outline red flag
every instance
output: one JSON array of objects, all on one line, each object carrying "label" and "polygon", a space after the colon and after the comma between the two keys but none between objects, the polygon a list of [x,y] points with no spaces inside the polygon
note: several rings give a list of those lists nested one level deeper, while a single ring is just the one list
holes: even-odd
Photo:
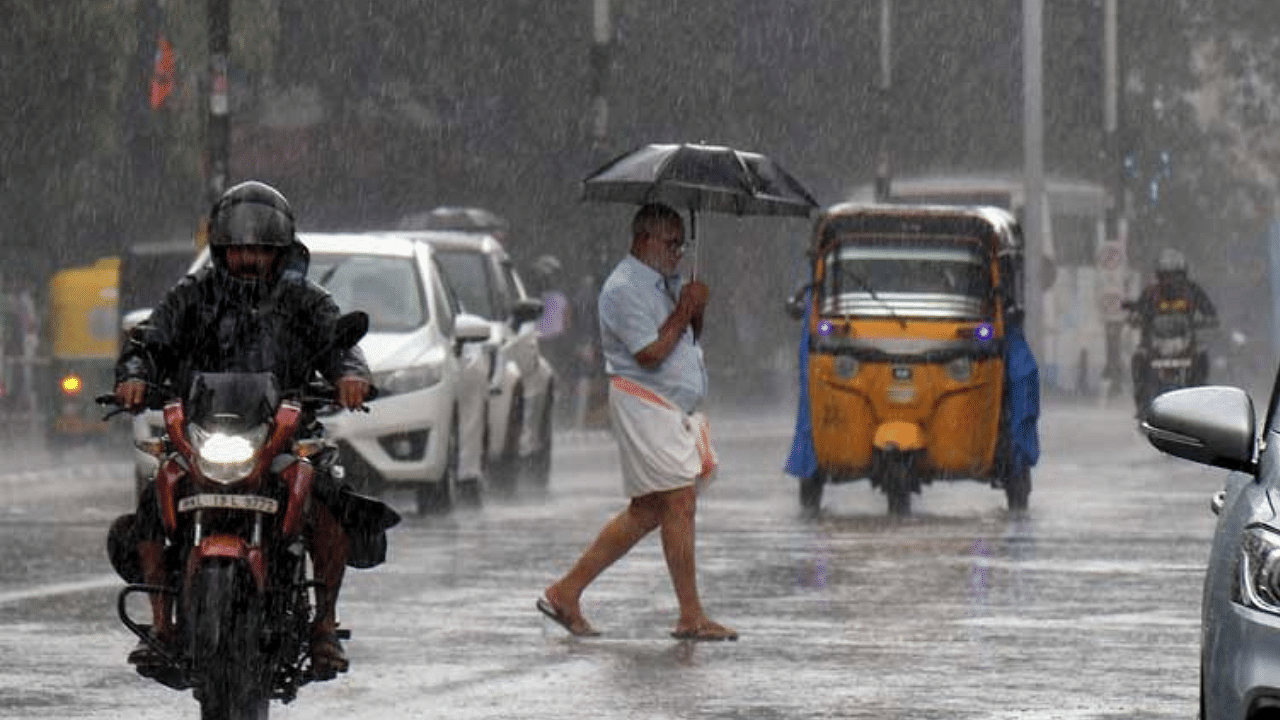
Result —
[{"label": "red flag", "polygon": [[150,107],[154,110],[160,109],[174,89],[176,80],[174,51],[168,40],[161,34],[158,38],[152,78],[150,85]]}]

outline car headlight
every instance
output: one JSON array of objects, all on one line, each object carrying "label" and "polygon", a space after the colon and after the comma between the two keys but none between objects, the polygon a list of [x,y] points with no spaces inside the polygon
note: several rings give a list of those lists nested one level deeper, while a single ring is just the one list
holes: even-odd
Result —
[{"label": "car headlight", "polygon": [[259,452],[268,435],[268,425],[260,425],[244,433],[228,433],[217,430],[211,431],[193,424],[188,427],[193,448],[196,452],[197,467],[204,476],[212,481],[227,484],[244,479],[255,468]]},{"label": "car headlight", "polygon": [[1237,571],[1233,584],[1233,599],[1240,604],[1259,610],[1280,615],[1280,534],[1261,526],[1247,528],[1243,533]]},{"label": "car headlight", "polygon": [[374,373],[374,382],[383,397],[391,395],[406,393],[431,387],[439,383],[443,376],[443,366],[439,363],[427,363],[389,371]]}]

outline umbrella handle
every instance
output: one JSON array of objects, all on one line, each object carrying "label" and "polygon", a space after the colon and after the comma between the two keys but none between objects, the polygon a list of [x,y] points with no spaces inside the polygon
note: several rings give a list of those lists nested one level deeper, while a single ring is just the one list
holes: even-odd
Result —
[{"label": "umbrella handle", "polygon": [[698,258],[699,249],[696,241],[697,233],[697,221],[696,210],[691,206],[689,207],[690,227],[690,231],[688,241],[692,246],[693,252],[693,258],[691,275],[691,279],[697,280],[698,274]]}]

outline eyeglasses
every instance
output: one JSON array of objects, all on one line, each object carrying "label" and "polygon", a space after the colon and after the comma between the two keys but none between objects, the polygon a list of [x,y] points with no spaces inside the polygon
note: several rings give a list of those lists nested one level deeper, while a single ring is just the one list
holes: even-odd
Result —
[{"label": "eyeglasses", "polygon": [[657,239],[673,251],[682,252],[690,245],[683,237],[661,238],[654,237]]}]

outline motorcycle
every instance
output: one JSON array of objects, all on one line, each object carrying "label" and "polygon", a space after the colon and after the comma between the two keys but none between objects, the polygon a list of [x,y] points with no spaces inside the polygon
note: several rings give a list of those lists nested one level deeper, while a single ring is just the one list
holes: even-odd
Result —
[{"label": "motorcycle", "polygon": [[1125,303],[1125,308],[1131,311],[1129,322],[1142,331],[1142,337],[1132,359],[1132,366],[1136,411],[1142,415],[1154,397],[1171,390],[1206,384],[1208,376],[1208,353],[1201,347],[1197,331],[1212,326],[1212,322],[1186,311],[1159,312],[1152,317],[1150,323],[1144,327],[1133,303]]},{"label": "motorcycle", "polygon": [[[341,473],[335,444],[305,426],[304,419],[335,406],[333,389],[314,383],[301,391],[281,392],[272,373],[196,373],[186,394],[162,402],[166,434],[146,448],[160,459],[154,480],[157,501],[168,542],[165,552],[168,581],[163,585],[144,585],[140,568],[130,563],[131,533],[114,525],[108,541],[113,563],[129,583],[119,594],[116,608],[123,624],[153,649],[163,662],[137,665],[138,673],[176,690],[192,689],[204,720],[266,720],[271,699],[291,703],[302,686],[319,679],[310,666],[310,630],[314,611],[311,592],[324,585],[311,578],[303,534],[304,512],[317,472]],[[158,643],[149,626],[132,619],[126,604],[131,595],[165,595],[176,642]],[[340,319],[332,346],[353,347],[367,329],[367,317],[354,312]],[[98,398],[103,405],[116,404],[113,395]],[[339,630],[339,638],[350,638],[349,631]],[[127,526],[130,514],[116,522]]]}]

